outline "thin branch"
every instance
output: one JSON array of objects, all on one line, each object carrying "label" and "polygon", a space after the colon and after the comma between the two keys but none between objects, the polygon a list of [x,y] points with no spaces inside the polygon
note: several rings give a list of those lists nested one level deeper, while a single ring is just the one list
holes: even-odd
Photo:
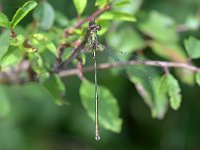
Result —
[{"label": "thin branch", "polygon": [[64,30],[68,33],[65,34],[70,34],[76,29],[80,27],[86,22],[87,22],[92,19],[96,17],[97,16],[98,16],[102,13],[110,9],[110,5],[105,5],[104,7],[99,9],[93,13],[93,14],[86,18],[80,21],[73,26],[72,29],[68,30]]},{"label": "thin branch", "polygon": [[[175,62],[157,61],[147,61],[143,62],[139,61],[129,61],[125,62],[111,63],[104,63],[97,65],[97,69],[108,69],[114,67],[123,67],[129,65],[137,65],[142,64],[148,66],[153,66],[165,68],[184,68],[190,70],[194,72],[200,72],[200,68],[187,64],[183,63]],[[78,75],[80,70],[78,69],[71,69],[63,71],[62,71],[58,73],[60,75],[58,76],[64,77],[69,76]],[[85,72],[89,72],[94,70],[94,66],[88,66],[90,67],[86,67],[81,71]]]}]

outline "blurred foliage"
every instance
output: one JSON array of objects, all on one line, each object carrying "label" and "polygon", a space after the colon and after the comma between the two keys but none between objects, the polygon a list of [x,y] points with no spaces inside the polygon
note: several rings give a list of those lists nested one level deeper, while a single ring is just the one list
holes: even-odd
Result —
[{"label": "blurred foliage", "polygon": [[[97,143],[94,139],[94,94],[93,73],[83,73],[87,79],[79,80],[76,76],[60,78],[59,73],[52,74],[52,69],[60,60],[66,60],[79,43],[84,39],[88,22],[84,22],[80,26],[76,27],[83,19],[100,10],[104,10],[99,16],[95,16],[97,24],[101,25],[102,29],[99,33],[100,43],[126,53],[120,56],[111,49],[106,54],[112,56],[113,61],[126,61],[135,54],[142,56],[134,58],[138,60],[142,58],[148,62],[148,59],[189,64],[198,67],[200,55],[200,4],[199,0],[169,0],[165,1],[157,0],[70,0],[66,1],[62,0],[57,1],[49,0],[34,1],[18,0],[0,0],[0,32],[0,71],[0,150],[29,150],[97,149],[110,149],[163,150],[167,149],[174,150],[199,150],[200,121],[198,116],[200,109],[199,95],[200,73],[190,70],[177,68],[138,66],[124,68],[125,79],[119,76],[120,69],[98,70],[100,108],[100,127],[101,141]],[[82,56],[84,66],[94,65],[90,53]],[[105,55],[98,53],[98,62],[105,62]],[[78,61],[74,60],[70,67],[76,68]],[[64,50],[61,59],[59,50]],[[108,5],[109,9],[105,9]]]}]

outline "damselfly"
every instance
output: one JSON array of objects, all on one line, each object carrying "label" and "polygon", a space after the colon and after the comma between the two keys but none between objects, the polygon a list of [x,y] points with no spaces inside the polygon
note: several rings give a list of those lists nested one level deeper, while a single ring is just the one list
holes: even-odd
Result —
[{"label": "damselfly", "polygon": [[[94,94],[95,100],[95,139],[98,140],[100,139],[99,126],[99,120],[98,116],[99,110],[99,105],[98,101],[99,101],[98,93],[97,72],[97,53],[100,55],[104,55],[110,63],[111,67],[119,68],[117,69],[120,70],[124,70],[123,72],[127,78],[133,78],[133,79],[135,83],[140,82],[144,82],[142,83],[147,84],[146,80],[147,81],[151,81],[154,77],[163,72],[162,69],[157,69],[160,68],[164,68],[159,62],[155,61],[151,61],[146,59],[142,57],[139,57],[135,55],[121,51],[118,51],[109,47],[104,46],[98,43],[98,36],[97,32],[102,28],[98,25],[96,25],[94,20],[91,20],[89,23],[87,32],[89,36],[87,42],[87,44],[79,51],[75,53],[73,51],[72,54],[66,61],[64,61],[56,67],[56,71],[59,71],[68,68],[65,68],[72,60],[78,57],[83,53],[88,52],[86,51],[91,50],[92,54],[92,57],[94,61],[94,72],[95,92],[95,96]],[[146,87],[151,86],[150,84]]]}]

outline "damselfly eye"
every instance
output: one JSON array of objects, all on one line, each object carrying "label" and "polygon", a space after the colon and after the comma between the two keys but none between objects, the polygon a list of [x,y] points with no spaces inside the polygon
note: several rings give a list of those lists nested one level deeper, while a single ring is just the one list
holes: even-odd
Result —
[{"label": "damselfly eye", "polygon": [[89,28],[93,26],[94,26],[95,22],[94,24],[94,21],[90,20],[89,24]]}]

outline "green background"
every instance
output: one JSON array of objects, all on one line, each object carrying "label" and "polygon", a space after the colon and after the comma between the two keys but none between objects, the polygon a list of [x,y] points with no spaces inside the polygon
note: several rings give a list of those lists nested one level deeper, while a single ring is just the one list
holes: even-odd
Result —
[{"label": "green background", "polygon": [[[182,90],[182,101],[181,106],[178,111],[174,111],[170,107],[163,120],[152,118],[149,109],[137,92],[133,84],[121,76],[112,75],[109,70],[100,70],[98,76],[98,80],[99,84],[105,86],[110,89],[114,96],[118,99],[118,103],[120,108],[120,116],[123,120],[122,130],[117,135],[100,127],[101,135],[101,141],[94,141],[94,124],[88,116],[82,105],[79,94],[79,89],[81,82],[77,76],[63,78],[66,88],[66,93],[65,100],[69,102],[70,106],[57,106],[43,88],[34,83],[29,83],[23,86],[15,85],[2,85],[8,95],[11,106],[11,110],[7,117],[0,120],[0,150],[66,150],[83,149],[87,150],[98,149],[115,149],[148,150],[196,150],[200,148],[200,116],[199,118],[200,110],[200,88],[196,85],[190,85],[180,81],[179,83]],[[200,8],[200,4],[199,0],[137,0],[136,4],[141,2],[142,4],[135,13],[137,19],[149,12],[154,10],[169,16],[174,19],[177,24],[182,24],[186,19],[188,15],[194,15]],[[73,2],[70,0],[49,0],[48,2],[52,5],[54,9],[59,11],[66,15],[68,19],[74,19],[77,15]],[[25,1],[19,0],[0,0],[4,12],[10,19],[18,7],[22,5]],[[180,41],[189,35],[193,35],[200,38],[199,29],[185,32],[179,34]],[[83,15],[89,15],[97,9],[94,5],[95,1],[90,0]],[[32,19],[32,15],[30,14],[20,24],[25,27]],[[86,76],[93,82],[93,73],[87,73]],[[101,38],[102,41],[109,41],[109,34]],[[126,26],[131,24],[127,22],[122,25]],[[134,27],[138,23],[130,25]],[[180,46],[183,46],[183,43],[179,42]],[[198,59],[194,63],[199,64]],[[121,29],[123,36],[123,27]],[[4,97],[1,94],[0,98]]]}]

